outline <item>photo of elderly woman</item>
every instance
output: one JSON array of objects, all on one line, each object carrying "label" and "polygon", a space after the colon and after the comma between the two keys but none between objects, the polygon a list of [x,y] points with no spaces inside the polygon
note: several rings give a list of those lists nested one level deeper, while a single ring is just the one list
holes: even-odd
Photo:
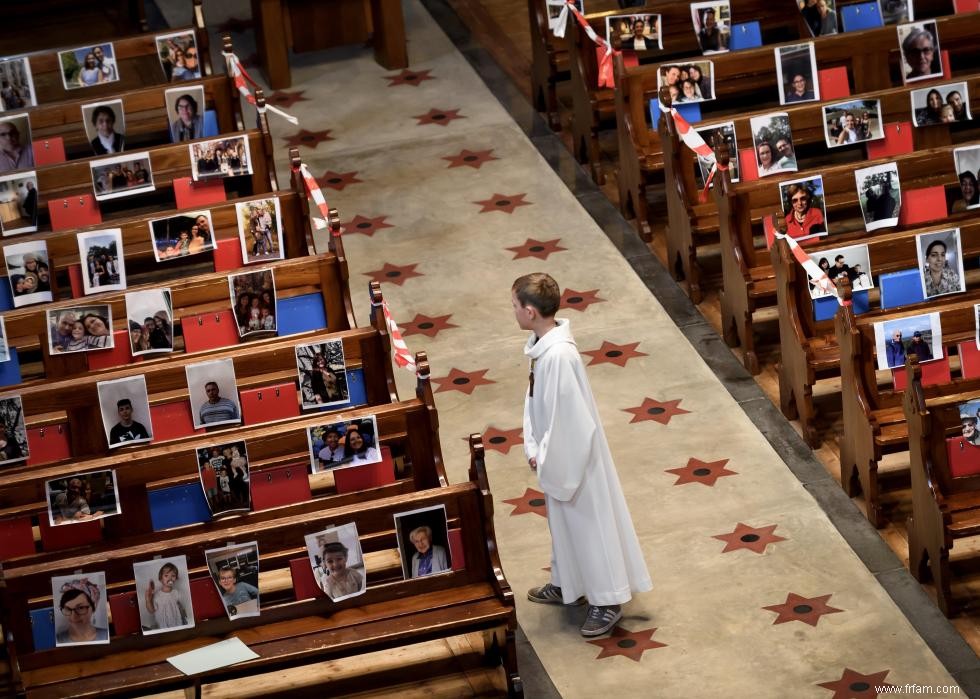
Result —
[{"label": "photo of elderly woman", "polygon": [[88,87],[100,84],[119,81],[113,43],[105,43],[98,45],[73,49],[57,52],[62,71],[63,84],[66,90],[70,90]]},{"label": "photo of elderly woman", "polygon": [[229,138],[212,140],[189,145],[192,179],[196,181],[207,179],[232,177],[251,174],[252,170],[248,140],[246,136],[236,136]]},{"label": "photo of elderly woman", "polygon": [[199,210],[151,220],[149,224],[155,259],[158,262],[186,257],[213,250],[215,245],[212,229],[212,222],[210,210]]},{"label": "photo of elderly woman", "polygon": [[954,148],[954,165],[959,181],[962,198],[956,201],[951,209],[955,212],[980,207],[980,169],[980,146]]},{"label": "photo of elderly woman", "polygon": [[822,177],[818,175],[812,177],[779,183],[783,211],[788,235],[800,241],[827,236],[826,210]]},{"label": "photo of elderly woman", "polygon": [[968,82],[957,82],[911,91],[911,98],[913,122],[916,127],[960,122],[970,120],[972,116],[970,112]]},{"label": "photo of elderly woman", "polygon": [[905,24],[897,26],[898,40],[902,56],[901,67],[903,78],[906,83],[932,78],[939,77],[943,75],[937,25],[935,20]]},{"label": "photo of elderly woman", "polygon": [[660,30],[661,15],[652,14],[643,14],[639,15],[614,15],[606,18],[606,39],[617,50],[631,50],[638,53],[662,50],[662,40]]},{"label": "photo of elderly woman", "polygon": [[377,426],[376,417],[372,415],[349,421],[328,423],[307,428],[308,443],[310,448],[311,472],[315,473],[339,467],[356,466],[380,462],[382,458],[380,447],[377,443]]},{"label": "photo of elderly woman", "polygon": [[114,340],[112,328],[111,306],[105,304],[48,310],[47,315],[49,331],[49,350],[53,354],[87,351],[114,348]]},{"label": "photo of elderly woman", "polygon": [[125,119],[122,100],[116,100],[90,104],[81,106],[82,120],[86,134],[95,155],[104,155],[123,152],[125,144]]},{"label": "photo of elderly woman", "polygon": [[249,467],[247,450],[244,441],[236,441],[197,449],[197,459],[201,484],[212,515],[216,517],[234,512],[248,511],[251,507]]},{"label": "photo of elderly woman", "polygon": [[208,570],[220,594],[228,616],[232,620],[241,617],[256,616],[260,615],[259,582],[259,557],[257,541],[244,544],[227,546],[222,548],[206,550],[205,554]]},{"label": "photo of elderly woman", "polygon": [[155,41],[161,65],[167,80],[171,82],[177,82],[195,80],[200,78],[202,74],[194,31],[185,31],[155,36]]},{"label": "photo of elderly woman", "polygon": [[47,481],[45,485],[50,526],[57,526],[93,520],[120,514],[121,510],[115,474],[113,470],[104,470],[60,478]]},{"label": "photo of elderly woman", "polygon": [[56,576],[51,579],[54,611],[56,647],[80,645],[109,644],[108,616],[105,572],[95,572],[86,574],[78,573],[66,576]]},{"label": "photo of elderly woman", "polygon": [[446,512],[444,504],[432,507],[394,514],[394,522],[401,560],[404,579],[408,579],[448,572],[452,570],[448,539],[448,532]]},{"label": "photo of elderly woman", "polygon": [[19,234],[35,232],[37,230],[38,202],[37,175],[35,171],[25,171],[0,177],[0,231],[4,237]]},{"label": "photo of elderly woman", "polygon": [[173,348],[173,326],[171,293],[169,289],[151,289],[126,293],[126,309],[131,351],[133,356],[157,352],[171,352]]},{"label": "photo of elderly woman", "polygon": [[82,262],[82,275],[84,294],[90,294],[126,288],[126,278],[122,242],[122,229],[116,228],[81,233],[77,234],[79,258]]},{"label": "photo of elderly woman", "polygon": [[295,349],[302,399],[302,408],[307,409],[345,403],[349,401],[349,394],[342,339],[327,342],[302,345],[297,345]]},{"label": "photo of elderly woman", "polygon": [[137,601],[140,617],[141,628],[144,635],[151,635],[194,627],[195,623],[192,602],[186,556],[176,556],[137,563],[133,565]]},{"label": "photo of elderly woman", "polygon": [[332,601],[336,602],[363,594],[366,589],[366,570],[355,522],[336,527],[332,527],[316,534],[306,535],[305,540],[316,583]]},{"label": "photo of elderly woman", "polygon": [[42,241],[32,241],[5,246],[3,250],[8,276],[8,280],[11,287],[14,307],[17,308],[32,304],[49,302],[53,300],[50,283],[51,271],[49,267],[46,243]]},{"label": "photo of elderly woman", "polygon": [[150,159],[148,151],[90,161],[91,176],[96,200],[101,201],[142,193],[154,191],[155,187]]},{"label": "photo of elderly woman", "polygon": [[965,291],[965,280],[959,227],[945,230],[918,234],[916,240],[919,266],[924,296],[930,298]]},{"label": "photo of elderly woman", "polygon": [[19,396],[9,396],[0,399],[0,465],[25,460],[29,455],[29,448],[23,410],[22,401]]}]

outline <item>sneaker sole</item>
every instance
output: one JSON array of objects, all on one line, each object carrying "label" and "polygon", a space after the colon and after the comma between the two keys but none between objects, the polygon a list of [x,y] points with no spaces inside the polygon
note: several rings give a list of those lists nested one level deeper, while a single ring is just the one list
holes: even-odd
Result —
[{"label": "sneaker sole", "polygon": [[528,593],[527,597],[529,601],[541,604],[547,604],[561,606],[580,606],[586,603],[586,599],[584,596],[567,605],[561,600],[553,600],[535,597]]},{"label": "sneaker sole", "polygon": [[606,626],[596,630],[591,630],[581,629],[581,634],[586,637],[593,637],[602,635],[613,629],[618,621],[622,619],[622,612],[619,612],[613,620],[609,622]]}]

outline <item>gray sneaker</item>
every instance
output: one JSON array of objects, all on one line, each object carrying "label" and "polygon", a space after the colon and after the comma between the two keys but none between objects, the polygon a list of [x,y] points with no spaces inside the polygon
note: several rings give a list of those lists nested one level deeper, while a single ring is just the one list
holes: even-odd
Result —
[{"label": "gray sneaker", "polygon": [[[564,605],[561,588],[553,585],[547,582],[545,585],[530,589],[527,594],[528,599],[533,602],[545,604],[551,604]],[[571,605],[579,605],[585,602],[584,596],[578,599]]]},{"label": "gray sneaker", "polygon": [[599,636],[611,630],[614,626],[622,617],[621,605],[609,606],[599,606],[589,605],[587,612],[587,617],[585,622],[581,628],[582,635],[588,637]]}]

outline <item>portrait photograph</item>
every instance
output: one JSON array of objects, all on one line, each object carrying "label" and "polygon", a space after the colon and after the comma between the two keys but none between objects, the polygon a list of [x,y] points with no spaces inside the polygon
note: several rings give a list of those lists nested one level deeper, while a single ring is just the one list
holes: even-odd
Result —
[{"label": "portrait photograph", "polygon": [[278,196],[236,203],[236,216],[244,264],[250,264],[283,258],[282,227],[281,215]]},{"label": "portrait photograph", "polygon": [[121,228],[114,228],[76,234],[82,270],[83,287],[85,295],[126,288],[126,280]]},{"label": "portrait photograph", "polygon": [[164,74],[168,82],[178,82],[195,80],[201,78],[202,72],[194,31],[184,31],[155,36],[157,51]]},{"label": "portrait photograph", "polygon": [[58,526],[100,519],[120,514],[121,509],[115,472],[111,470],[103,470],[83,474],[79,474],[46,481],[45,488],[48,507],[49,523],[53,526]]},{"label": "portrait photograph", "polygon": [[356,466],[380,462],[382,458],[380,447],[377,442],[378,435],[376,417],[372,415],[352,420],[329,422],[307,428],[308,441],[310,449],[311,469],[313,473],[325,471],[340,467]]},{"label": "portrait photograph", "polygon": [[813,42],[779,47],[774,48],[777,76],[777,85],[779,89],[780,104],[816,101],[820,100],[819,83]]},{"label": "portrait photograph", "polygon": [[195,429],[228,424],[236,424],[241,422],[241,411],[233,360],[228,358],[187,365],[185,368],[194,427]]},{"label": "portrait photograph", "polygon": [[920,362],[943,358],[942,333],[940,322],[940,314],[936,312],[923,314],[874,323],[878,369],[891,369],[904,367],[907,355],[916,354]]},{"label": "portrait photograph", "polygon": [[681,64],[666,64],[658,67],[658,88],[666,85],[670,91],[672,104],[679,104],[705,101],[714,99],[714,78],[713,63],[709,60],[699,60]]},{"label": "portrait photograph", "polygon": [[125,116],[121,99],[94,103],[81,106],[82,119],[85,129],[86,136],[89,140],[93,153],[100,156],[122,152],[125,148]]},{"label": "portrait photograph", "polygon": [[[739,154],[734,126],[734,122],[730,121],[726,123],[703,127],[695,127],[695,131],[699,134],[709,146],[714,147],[714,140],[717,135],[724,139],[728,147],[730,157],[728,174],[731,182],[735,183],[739,182]],[[697,155],[697,169],[695,174],[699,187],[703,188],[715,163],[715,158],[707,158]]]},{"label": "portrait photograph", "polygon": [[[809,254],[810,259],[817,264],[820,268],[830,279],[836,283],[843,278],[849,279],[854,291],[866,290],[874,287],[870,264],[869,249],[865,243],[843,247],[828,249]],[[816,299],[829,295],[829,292],[810,282],[810,297]]]},{"label": "portrait photograph", "polygon": [[185,87],[172,88],[165,91],[165,100],[168,115],[170,136],[173,143],[178,143],[215,135],[206,133],[204,122],[204,114],[206,110],[205,92],[202,85],[189,85]]},{"label": "portrait photograph", "polygon": [[255,337],[266,337],[275,334],[277,328],[276,321],[276,290],[273,270],[265,269],[258,271],[229,275],[228,280],[232,307],[235,315],[240,338]]},{"label": "portrait photograph", "polygon": [[838,23],[835,0],[797,0],[797,4],[810,34],[815,37],[838,34]]},{"label": "portrait photograph", "polygon": [[216,586],[229,619],[233,620],[240,617],[258,616],[260,612],[259,587],[259,557],[257,541],[243,544],[231,545],[220,548],[205,550],[205,557],[209,573]]},{"label": "portrait photograph", "polygon": [[166,261],[210,251],[215,247],[214,237],[212,233],[212,218],[209,210],[202,210],[188,212],[167,217],[149,220],[149,225],[156,262]]},{"label": "portrait photograph", "polygon": [[964,82],[956,82],[911,91],[912,114],[914,126],[922,126],[961,122],[973,119],[970,111],[968,83]]},{"label": "portrait photograph", "polygon": [[248,138],[244,136],[236,136],[231,138],[217,139],[195,143],[188,145],[190,155],[192,178],[195,181],[219,178],[225,178],[251,174],[252,170]]},{"label": "portrait photograph", "polygon": [[975,335],[977,349],[980,350],[980,304],[975,304],[974,307],[975,324],[976,328]]},{"label": "portrait photograph", "polygon": [[141,443],[151,442],[153,430],[145,378],[142,374],[113,380],[97,382],[100,410],[109,449]]},{"label": "portrait photograph", "polygon": [[916,22],[897,26],[898,40],[901,53],[901,61],[900,65],[904,81],[908,83],[933,78],[942,77],[943,72],[937,25],[935,20]]},{"label": "portrait photograph", "polygon": [[961,199],[954,204],[953,211],[972,209],[980,207],[980,185],[978,181],[980,177],[980,146],[954,148],[954,161],[955,171],[959,180],[961,193]]},{"label": "portrait photograph", "polygon": [[957,408],[961,424],[962,441],[974,447],[980,446],[980,401],[970,401],[959,404]]},{"label": "portrait photograph", "polygon": [[305,539],[309,558],[317,585],[332,601],[336,602],[363,594],[366,589],[366,569],[355,522],[336,527],[332,527],[318,533],[307,535]]},{"label": "portrait photograph", "polygon": [[241,440],[200,448],[196,451],[201,485],[212,516],[219,516],[231,513],[250,511],[251,506],[248,457],[245,442]]},{"label": "portrait photograph", "polygon": [[826,145],[830,148],[884,138],[880,99],[856,99],[822,106],[824,130]]},{"label": "portrait photograph", "polygon": [[695,2],[690,5],[693,26],[702,54],[728,52],[731,28],[731,9],[728,0],[713,0],[708,2]]},{"label": "portrait photograph", "polygon": [[432,507],[419,509],[396,514],[393,516],[404,578],[409,579],[450,572],[452,568],[448,536],[447,516],[444,504]]},{"label": "portrait photograph", "polygon": [[66,647],[109,643],[109,630],[106,577],[104,572],[83,573],[79,572],[68,576],[56,576],[51,579],[52,599],[54,610],[55,641],[56,647]]},{"label": "portrait photograph", "polygon": [[800,241],[827,235],[826,203],[822,175],[808,177],[779,183],[780,195],[788,235]]},{"label": "portrait photograph", "polygon": [[2,315],[0,315],[0,363],[5,362],[10,360],[9,346],[7,342],[7,336],[4,319]]},{"label": "portrait photograph", "polygon": [[[0,398],[0,465],[26,460],[29,456],[29,446],[21,396],[6,396]],[[4,353],[9,360],[9,353],[6,348],[6,341],[4,341]],[[6,337],[6,332],[4,328],[4,337]]]},{"label": "portrait photograph", "polygon": [[751,118],[750,122],[758,172],[760,177],[787,172],[796,172],[798,168],[792,138],[788,114],[780,112]]},{"label": "portrait photograph", "polygon": [[302,409],[312,409],[349,402],[349,388],[347,382],[346,366],[342,340],[338,339],[325,342],[297,345],[295,350],[302,400]]},{"label": "portrait photograph", "polygon": [[58,52],[59,63],[61,67],[63,84],[66,90],[72,90],[107,83],[115,82],[119,80],[118,68],[112,43],[103,43],[96,45],[72,49]]},{"label": "portrait photograph", "polygon": [[914,20],[914,15],[913,0],[879,0],[879,4],[881,9],[882,20],[885,25],[896,25]]},{"label": "portrait photograph", "polygon": [[918,234],[916,238],[916,245],[923,292],[926,299],[966,291],[962,249],[959,227],[945,230]]},{"label": "portrait photograph", "polygon": [[30,169],[35,167],[30,123],[30,119],[27,113],[11,114],[4,113],[0,118],[0,174]]},{"label": "portrait photograph", "polygon": [[195,623],[190,586],[190,581],[186,556],[182,555],[135,563],[133,565],[136,595],[140,618],[140,624],[143,635],[151,635],[195,627]]},{"label": "portrait photograph", "polygon": [[5,246],[3,250],[14,307],[17,308],[33,304],[53,301],[50,281],[51,273],[46,244],[43,240],[26,242]]},{"label": "portrait photograph", "polygon": [[101,201],[153,191],[155,187],[153,180],[151,161],[147,151],[91,161],[90,166],[93,185],[96,200]]},{"label": "portrait photograph", "polygon": [[38,208],[39,204],[36,171],[23,171],[17,173],[0,176],[0,231],[4,237],[36,232],[38,227]]},{"label": "portrait photograph", "polygon": [[661,16],[657,14],[640,14],[636,15],[615,15],[606,17],[606,39],[615,50],[631,50],[639,53],[662,50],[662,39],[660,31],[661,21]]},{"label": "portrait photograph", "polygon": [[28,56],[0,58],[0,111],[14,111],[37,105],[33,80]]},{"label": "portrait photograph", "polygon": [[114,348],[114,341],[111,311],[111,306],[107,304],[94,304],[67,308],[46,310],[49,332],[49,348],[51,353],[55,354],[107,349]]},{"label": "portrait photograph", "polygon": [[901,191],[897,163],[888,163],[881,165],[855,170],[855,176],[859,200],[867,232],[886,227],[897,225],[901,203]]},{"label": "portrait photograph", "polygon": [[135,356],[158,352],[173,352],[173,329],[172,296],[169,288],[132,291],[125,295],[127,326],[129,331],[131,354]]}]

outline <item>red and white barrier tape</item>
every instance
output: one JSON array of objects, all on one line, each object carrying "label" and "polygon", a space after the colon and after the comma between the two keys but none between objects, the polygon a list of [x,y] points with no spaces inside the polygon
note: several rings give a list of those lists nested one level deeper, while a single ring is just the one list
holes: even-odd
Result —
[{"label": "red and white barrier tape", "polygon": [[681,138],[682,142],[695,152],[698,156],[712,161],[712,167],[705,181],[704,187],[699,196],[702,202],[707,201],[707,193],[717,170],[727,170],[727,166],[721,166],[717,161],[713,149],[705,142],[703,138],[678,112],[674,107],[666,107],[658,98],[658,104],[661,111],[672,118],[677,132]]},{"label": "red and white barrier tape", "polygon": [[417,372],[417,366],[414,357],[408,348],[403,338],[401,331],[397,325],[389,309],[386,301],[382,301],[381,306],[389,334],[392,348],[392,357],[397,366],[413,372]]},{"label": "red and white barrier tape", "polygon": [[577,8],[573,0],[545,0],[549,6],[561,6],[560,15],[556,18],[552,32],[559,38],[564,38],[569,12],[573,15],[584,32],[597,46],[596,50],[599,70],[598,75],[598,86],[611,88],[615,86],[612,64],[612,56],[621,52],[616,50],[603,38],[596,33],[585,17]]},{"label": "red and white barrier tape", "polygon": [[776,239],[782,239],[786,241],[795,259],[804,269],[813,285],[828,295],[833,295],[842,306],[847,303],[839,294],[837,287],[833,280],[814,262],[793,237],[779,232],[775,227],[772,216],[767,216],[762,219],[768,248],[773,244]]},{"label": "red and white barrier tape", "polygon": [[257,103],[256,99],[246,84],[246,80],[254,87],[259,87],[257,83],[248,75],[236,54],[232,52],[221,52],[225,59],[227,72],[233,79],[235,87],[249,103],[256,107],[259,112],[263,113],[267,110],[280,116],[296,126],[299,122],[297,118],[271,105],[266,104],[260,107]]},{"label": "red and white barrier tape", "polygon": [[[311,215],[312,222],[317,230],[322,230],[328,227],[329,223],[329,208],[321,189],[305,163],[301,163],[298,171],[302,176],[307,193],[316,205],[322,217]],[[335,235],[339,235],[338,231]]]}]

